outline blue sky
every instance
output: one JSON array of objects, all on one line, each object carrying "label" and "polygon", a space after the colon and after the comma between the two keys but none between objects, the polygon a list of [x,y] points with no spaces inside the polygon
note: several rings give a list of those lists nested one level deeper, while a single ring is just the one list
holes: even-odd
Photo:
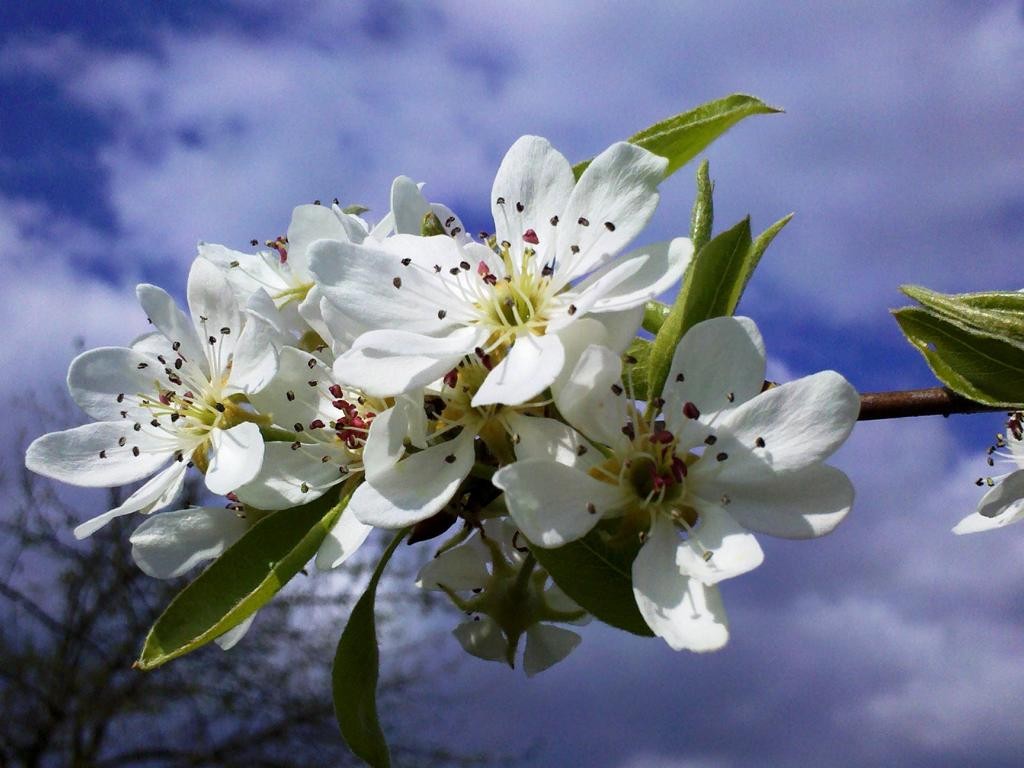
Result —
[{"label": "blue sky", "polygon": [[[740,309],[759,321],[780,378],[835,367],[863,390],[931,385],[930,374],[888,316],[905,281],[949,291],[1020,287],[1024,220],[1024,10],[1019,2],[933,2],[843,4],[650,2],[582,3],[392,2],[8,3],[0,14],[0,236],[4,242],[2,393],[56,386],[80,336],[89,346],[126,342],[145,323],[132,298],[136,281],[154,281],[179,294],[198,239],[239,246],[283,232],[294,204],[336,197],[384,211],[390,179],[404,172],[479,228],[486,227],[490,182],[506,147],[524,132],[545,135],[570,158],[581,159],[665,116],[731,92],[746,91],[786,108],[786,115],[750,119],[709,151],[720,228],[749,213],[759,229],[792,210],[798,214],[768,253]],[[1024,746],[1014,715],[1024,694],[1024,530],[954,539],[947,530],[975,504],[986,444],[1000,426],[998,415],[862,425],[836,459],[859,488],[854,514],[833,536],[812,543],[767,542],[763,567],[724,586],[734,637],[725,652],[690,657],[594,626],[569,661],[534,680],[468,659],[473,687],[465,692],[467,739],[500,748],[541,739],[546,763],[635,768],[780,765],[1009,765]],[[663,184],[662,203],[645,238],[654,241],[684,232],[692,194],[692,167]]]}]

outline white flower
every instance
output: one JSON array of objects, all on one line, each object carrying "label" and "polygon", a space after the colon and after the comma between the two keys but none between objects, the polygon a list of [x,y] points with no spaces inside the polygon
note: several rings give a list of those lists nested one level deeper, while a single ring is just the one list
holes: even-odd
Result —
[{"label": "white flower", "polygon": [[[241,305],[247,305],[255,292],[265,291],[281,314],[286,325],[300,337],[311,329],[330,345],[346,348],[353,338],[346,332],[350,323],[329,306],[325,307],[322,296],[316,288],[309,267],[309,249],[313,242],[323,239],[360,243],[368,236],[368,227],[360,217],[345,212],[335,203],[331,207],[320,205],[302,205],[294,208],[286,236],[267,243],[273,249],[260,251],[254,254],[237,251],[222,245],[199,243],[199,256],[212,262],[225,271]],[[338,330],[340,337],[335,339],[330,333],[326,319],[330,319],[330,325]]]},{"label": "white flower", "polygon": [[207,488],[222,495],[253,479],[263,459],[263,442],[260,431],[234,401],[233,396],[253,392],[270,382],[278,363],[270,338],[271,329],[254,317],[246,321],[222,272],[204,259],[196,259],[190,272],[187,290],[191,321],[163,289],[142,283],[136,291],[143,308],[158,331],[137,341],[132,348],[112,347],[90,350],[77,357],[70,366],[67,382],[73,399],[97,422],[42,436],[29,445],[25,465],[35,472],[76,485],[94,487],[126,485],[158,472],[119,506],[75,528],[75,536],[86,537],[114,517],[137,511],[147,513],[167,506],[179,492],[187,466],[194,462],[205,470]]},{"label": "white flower", "polygon": [[643,304],[679,279],[692,249],[688,239],[653,245],[618,258],[617,254],[638,234],[655,210],[666,161],[631,144],[617,143],[597,157],[576,183],[568,161],[542,138],[524,136],[511,147],[497,174],[491,196],[496,231],[493,248],[461,236],[418,237],[400,234],[376,244],[320,241],[311,247],[311,267],[326,298],[340,311],[364,324],[366,330],[335,363],[336,372],[345,381],[370,394],[384,396],[410,391],[436,380],[478,349],[494,366],[474,396],[473,405],[520,404],[536,396],[553,383],[566,363],[564,333],[586,315],[598,316],[613,332],[613,346],[625,346],[639,325]]},{"label": "white flower", "polygon": [[[1022,413],[1016,412],[1008,419],[1005,437],[999,436],[996,448],[1006,448],[1006,451],[989,451],[1017,468],[1013,472],[986,479],[991,488],[980,500],[977,510],[960,521],[952,530],[958,535],[996,529],[1024,519],[1024,431],[1022,427]],[[978,485],[987,481],[979,478]],[[990,465],[994,464],[994,459],[989,458]]]},{"label": "white flower", "polygon": [[417,587],[443,590],[462,611],[473,614],[473,618],[458,625],[452,632],[467,652],[482,659],[506,662],[513,666],[520,636],[525,632],[526,642],[523,664],[526,675],[533,676],[565,658],[581,641],[579,634],[547,622],[587,623],[587,615],[554,584],[548,585],[548,576],[542,571],[534,570],[536,564],[523,553],[529,552],[523,543],[517,544],[515,527],[505,519],[489,519],[461,543],[442,552],[422,568],[417,578]]},{"label": "white flower", "polygon": [[429,203],[421,192],[422,185],[405,176],[399,176],[393,182],[390,195],[390,212],[370,231],[370,238],[381,241],[394,234],[421,235],[425,216],[431,213],[435,215],[446,233],[454,237],[465,236],[464,227],[460,219],[445,205],[438,203]]},{"label": "white flower", "polygon": [[556,404],[567,421],[603,450],[551,422],[548,440],[522,440],[516,450],[520,460],[496,473],[493,483],[504,490],[512,518],[533,544],[555,548],[587,534],[601,518],[621,518],[622,530],[640,534],[646,540],[633,564],[634,593],[639,609],[652,630],[674,648],[702,651],[720,647],[727,639],[726,619],[715,583],[755,568],[764,558],[753,531],[789,538],[817,537],[833,529],[847,513],[853,501],[853,488],[844,473],[821,463],[849,436],[860,409],[857,393],[838,373],[826,371],[763,391],[764,349],[757,327],[747,318],[718,318],[698,324],[683,337],[675,353],[662,400],[654,401],[643,413],[624,395],[619,358],[607,349],[592,345],[581,357],[564,387],[555,392]]}]

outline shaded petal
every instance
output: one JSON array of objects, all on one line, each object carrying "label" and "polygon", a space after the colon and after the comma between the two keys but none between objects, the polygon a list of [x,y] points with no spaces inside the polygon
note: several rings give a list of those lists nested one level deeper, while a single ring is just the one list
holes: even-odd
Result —
[{"label": "shaded petal", "polygon": [[470,353],[487,339],[488,330],[475,327],[463,327],[442,338],[436,338],[398,330],[371,331],[359,337],[353,349],[339,356],[334,365],[335,374],[344,382],[362,390],[370,396],[383,397],[404,393],[437,380],[454,367],[463,356]]},{"label": "shaded petal", "polygon": [[399,176],[392,183],[390,198],[391,210],[393,217],[395,233],[401,234],[420,235],[422,231],[423,218],[431,210],[427,201],[420,190],[420,186],[407,176]]},{"label": "shaded petal", "polygon": [[157,286],[149,284],[139,284],[136,289],[137,297],[147,317],[166,339],[171,343],[176,342],[180,344],[179,350],[182,356],[199,366],[208,377],[209,373],[204,339],[198,335],[192,321],[176,304],[167,292]]},{"label": "shaded petal", "polygon": [[584,472],[601,463],[605,457],[584,437],[565,423],[549,418],[527,416],[514,411],[505,416],[506,421],[518,438],[514,448],[518,461],[533,460],[552,461],[578,469]]},{"label": "shaded petal", "polygon": [[[271,417],[275,424],[291,429],[296,422],[306,427],[317,418],[327,423],[336,418],[340,412],[332,407],[329,389],[335,381],[332,371],[313,355],[292,347],[282,347],[278,355],[279,363],[277,373],[266,386],[248,397],[257,412]],[[316,382],[312,387],[310,381]]]},{"label": "shaded petal", "polygon": [[288,243],[288,264],[292,270],[300,275],[306,275],[309,270],[309,249],[313,242],[322,239],[359,242],[366,236],[356,217],[337,212],[333,207],[309,204],[297,206],[293,211],[287,233]]},{"label": "shaded petal", "polygon": [[[125,347],[101,347],[84,352],[74,359],[69,368],[67,382],[72,397],[85,413],[97,421],[114,421],[125,418],[135,421],[149,421],[152,417],[150,411],[139,406],[140,395],[152,400],[157,397],[157,387],[168,388],[169,384],[162,372],[162,365],[150,356]],[[128,411],[128,417],[121,417],[122,411]]]},{"label": "shaded petal", "polygon": [[587,317],[573,324],[570,328],[590,320],[595,320],[601,323],[605,330],[605,340],[596,342],[608,347],[618,354],[624,354],[637,335],[641,327],[644,314],[644,305],[629,309],[612,312],[592,312]]},{"label": "shaded petal", "polygon": [[534,246],[539,254],[549,253],[556,244],[557,228],[551,223],[552,217],[561,217],[575,185],[575,178],[568,160],[544,139],[536,136],[522,136],[510,147],[497,171],[492,188],[491,207],[498,241],[509,241],[512,254],[521,254],[524,249],[523,233],[532,228],[539,242]]},{"label": "shaded petal", "polygon": [[315,561],[317,568],[321,570],[327,570],[337,567],[346,561],[364,542],[374,527],[360,523],[351,510],[345,509],[326,537],[318,550]]},{"label": "shaded petal", "polygon": [[[480,547],[467,544],[457,546],[436,556],[422,567],[417,576],[416,585],[421,588],[430,589],[439,589],[442,584],[452,591],[465,591],[484,587],[489,579],[489,574],[486,565],[488,561],[485,552]],[[475,535],[474,542],[480,538]]]},{"label": "shaded petal", "polygon": [[522,532],[531,542],[546,548],[558,547],[585,536],[602,517],[614,516],[622,511],[634,499],[619,486],[600,481],[573,467],[544,460],[526,460],[513,463],[499,470],[493,477],[493,484],[506,492],[506,501],[511,517]]},{"label": "shaded petal", "polygon": [[621,374],[621,361],[618,355],[604,346],[592,345],[584,351],[565,385],[553,387],[554,399],[559,411],[568,422],[592,440],[606,444],[615,449],[625,450],[629,441],[621,431],[627,420],[627,397],[622,393]]},{"label": "shaded petal", "polygon": [[78,525],[73,532],[76,539],[84,539],[107,524],[112,519],[138,511],[147,514],[171,504],[179,493],[182,487],[187,467],[187,460],[184,456],[181,462],[176,461],[153,477],[131,495],[119,506]]},{"label": "shaded petal", "polygon": [[[729,459],[717,463],[706,458],[693,465],[691,475],[703,477],[715,477],[720,482],[752,482],[775,474],[800,470],[826,459],[846,440],[855,425],[860,409],[860,399],[855,389],[839,374],[833,371],[824,371],[767,390],[737,408],[722,412],[715,426],[718,437],[714,450]],[[758,437],[763,441],[763,447],[758,446]]]},{"label": "shaded petal", "polygon": [[677,564],[681,572],[699,580],[706,585],[713,585],[725,579],[734,577],[752,570],[761,564],[765,556],[756,538],[746,530],[727,512],[719,508],[701,507],[700,512],[700,522],[677,550]]},{"label": "shaded petal", "polygon": [[692,242],[687,238],[676,238],[670,241],[649,245],[631,252],[615,261],[630,264],[639,262],[640,266],[624,279],[609,287],[593,299],[586,295],[599,282],[598,273],[576,287],[582,301],[592,312],[617,311],[631,308],[641,305],[668,290],[680,280],[693,253]]},{"label": "shaded petal", "polygon": [[468,621],[458,625],[452,632],[467,653],[482,659],[496,661],[505,661],[507,656],[508,644],[499,626],[491,617],[485,615],[480,617],[478,621]]},{"label": "shaded petal", "polygon": [[588,313],[598,301],[614,291],[621,284],[630,280],[637,272],[642,271],[648,258],[641,257],[633,259],[613,261],[594,275],[594,280],[581,293],[573,289],[558,295],[552,303],[551,318],[547,328],[557,331],[574,321],[579,315]]},{"label": "shaded petal", "polygon": [[1024,519],[1024,470],[1019,470],[1012,473],[999,482],[983,496],[976,511],[959,522],[952,530],[958,535],[996,529]]},{"label": "shaded petal", "polygon": [[526,630],[526,646],[524,656],[524,670],[527,676],[532,676],[546,669],[567,657],[570,652],[580,644],[582,638],[576,632],[547,624],[534,624]]},{"label": "shaded petal", "polygon": [[[602,152],[586,169],[573,190],[559,224],[558,255],[562,265],[555,276],[563,284],[588,273],[605,263],[621,250],[642,230],[655,210],[659,198],[657,186],[663,178],[668,161],[641,148],[624,142],[618,142]],[[573,257],[570,252],[570,245],[578,245],[581,251]],[[614,229],[605,226],[607,221]]]},{"label": "shaded petal", "polygon": [[[45,434],[33,441],[26,451],[26,467],[36,473],[75,485],[90,487],[118,486],[134,482],[155,472],[170,459],[178,447],[176,442],[154,433],[144,424],[140,431],[135,431],[130,421],[91,423],[67,430]],[[134,455],[132,448],[139,448],[139,456]],[[125,438],[125,446],[119,446],[120,438]]]},{"label": "shaded petal", "polygon": [[265,446],[261,465],[258,473],[253,479],[234,489],[239,498],[244,502],[260,509],[273,510],[286,508],[306,503],[320,497],[324,492],[344,479],[346,474],[339,469],[349,463],[348,456],[339,444],[305,443],[293,449],[292,444],[281,442],[267,442]]},{"label": "shaded petal", "polygon": [[362,454],[365,476],[368,481],[375,482],[391,470],[405,454],[407,440],[419,448],[426,448],[425,415],[421,391],[418,397],[401,396],[396,399],[395,405],[377,416],[371,423]]},{"label": "shaded petal", "polygon": [[817,537],[831,532],[848,514],[854,499],[854,488],[848,477],[842,471],[823,464],[817,464],[801,470],[770,478],[762,482],[726,484],[715,482],[700,486],[700,493],[703,497],[717,500],[723,497],[728,498],[727,511],[745,529],[783,538],[802,539]]},{"label": "shaded petal", "polygon": [[702,422],[710,421],[715,412],[743,404],[760,393],[764,384],[765,353],[763,340],[754,322],[747,317],[721,317],[704,321],[695,325],[684,335],[675,351],[662,395],[665,401],[663,410],[667,428],[681,438],[684,445],[701,441],[708,431],[707,427],[684,417],[683,406],[691,401],[706,418]]},{"label": "shaded petal", "polygon": [[226,429],[216,429],[210,430],[208,460],[208,466],[205,478],[206,485],[213,493],[225,495],[244,485],[254,478],[260,470],[264,454],[264,443],[258,426],[250,421]]},{"label": "shaded petal", "polygon": [[[215,378],[226,369],[229,358],[235,348],[242,326],[242,320],[234,293],[225,273],[208,260],[197,257],[193,263],[188,277],[187,296],[193,323],[210,365],[211,378]],[[209,342],[210,338],[216,339],[214,343]]]},{"label": "shaded petal", "polygon": [[564,362],[564,349],[558,334],[546,334],[538,337],[528,333],[518,335],[509,352],[487,376],[471,401],[473,408],[495,404],[519,405],[542,393],[555,379],[562,369]]},{"label": "shaded petal", "polygon": [[197,565],[218,556],[239,539],[250,527],[249,522],[233,511],[222,508],[200,507],[161,513],[148,518],[131,535],[132,557],[143,572],[155,578],[168,579],[182,575]]},{"label": "shaded petal", "polygon": [[682,545],[671,522],[657,514],[649,536],[634,561],[632,566],[633,590],[638,607],[649,627],[675,650],[710,651],[719,649],[726,643],[728,636],[726,616],[717,587],[707,587],[698,580],[681,573],[677,564],[677,550]]},{"label": "shaded petal", "polygon": [[563,345],[565,359],[561,371],[551,385],[552,392],[556,393],[565,386],[584,351],[591,345],[610,346],[608,329],[606,325],[593,317],[589,316],[580,319],[560,329],[557,333]]},{"label": "shaded petal", "polygon": [[227,651],[234,647],[244,636],[249,630],[255,618],[256,614],[254,614],[220,636],[213,640],[223,650]]},{"label": "shaded petal", "polygon": [[250,315],[242,331],[234,352],[231,371],[224,390],[225,394],[240,393],[250,394],[259,391],[268,385],[276,373],[279,361],[278,346],[286,343],[291,340],[286,338],[269,323],[254,315]]},{"label": "shaded petal", "polygon": [[432,516],[448,503],[471,469],[474,461],[474,434],[464,430],[458,437],[406,457],[373,483],[365,482],[356,490],[348,507],[363,523],[385,528],[401,528]]}]

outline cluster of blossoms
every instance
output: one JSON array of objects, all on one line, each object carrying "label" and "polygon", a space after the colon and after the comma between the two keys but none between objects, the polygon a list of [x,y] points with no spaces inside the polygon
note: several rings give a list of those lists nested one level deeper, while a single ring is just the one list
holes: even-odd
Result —
[{"label": "cluster of blossoms", "polygon": [[[495,233],[471,237],[448,207],[426,201],[417,184],[402,176],[392,184],[390,212],[375,226],[337,204],[296,207],[286,235],[253,254],[202,243],[188,277],[188,315],[161,288],[140,284],[137,297],[155,330],[127,347],[90,350],[72,362],[67,381],[74,400],[97,422],[40,437],[28,449],[27,464],[34,471],[81,486],[117,486],[153,476],[119,506],[76,528],[85,537],[114,517],[138,511],[149,516],[131,537],[135,561],[150,575],[170,579],[222,553],[265,516],[345,489],[349,502],[315,556],[319,569],[339,567],[377,528],[412,529],[417,541],[460,527],[419,574],[420,587],[442,590],[471,619],[454,629],[459,642],[474,656],[513,662],[525,634],[524,668],[534,674],[567,656],[580,637],[557,624],[584,622],[588,615],[553,582],[534,555],[590,535],[640,548],[631,568],[636,607],[651,630],[675,649],[713,650],[727,641],[727,624],[717,583],[755,568],[764,558],[755,533],[791,538],[817,537],[833,529],[849,511],[854,492],[845,474],[823,463],[848,436],[858,415],[858,395],[840,375],[829,371],[766,389],[763,340],[750,319],[724,317],[697,324],[679,341],[664,390],[645,402],[637,400],[622,356],[641,326],[645,304],[679,283],[692,253],[688,238],[628,249],[654,212],[667,161],[629,143],[611,145],[576,180],[570,163],[543,139],[525,136],[512,146],[497,172],[491,199]],[[208,491],[228,498],[227,506],[164,510],[173,505],[189,466],[203,474]],[[219,639],[224,646],[238,640],[247,623]]]}]

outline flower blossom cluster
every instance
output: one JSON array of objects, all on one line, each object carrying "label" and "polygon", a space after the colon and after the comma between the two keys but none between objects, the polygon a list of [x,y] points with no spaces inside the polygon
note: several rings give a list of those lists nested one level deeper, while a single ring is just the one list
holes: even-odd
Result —
[{"label": "flower blossom cluster", "polygon": [[[794,538],[818,537],[834,528],[850,510],[854,492],[845,474],[823,463],[849,435],[857,416],[858,396],[842,376],[829,371],[766,389],[763,339],[749,318],[718,318],[695,325],[679,342],[664,391],[644,403],[634,400],[622,356],[639,331],[645,304],[679,283],[693,252],[688,238],[633,246],[655,210],[667,161],[627,142],[610,146],[577,179],[569,162],[544,139],[524,136],[511,147],[496,174],[490,201],[495,231],[472,237],[451,209],[426,200],[416,182],[400,176],[391,187],[391,210],[375,226],[337,204],[296,207],[286,234],[253,253],[202,243],[188,276],[186,313],[162,288],[140,284],[137,297],[154,330],[129,346],[88,350],[71,364],[69,392],[94,423],[42,436],[28,450],[27,465],[36,472],[81,486],[113,486],[146,481],[119,506],[77,527],[76,536],[87,536],[115,517],[138,512],[148,516],[130,538],[137,565],[156,578],[176,577],[222,553],[265,516],[346,489],[350,501],[315,555],[320,569],[339,567],[377,529],[412,529],[420,540],[462,524],[419,575],[420,587],[442,590],[470,619],[454,630],[462,646],[479,657],[513,662],[524,635],[526,672],[538,672],[568,655],[580,638],[559,624],[583,622],[588,615],[552,580],[533,555],[590,536],[640,545],[631,569],[636,607],[651,631],[674,648],[704,651],[721,647],[729,634],[717,583],[755,568],[764,558],[756,534]],[[173,508],[189,467],[200,472],[210,493],[227,498],[226,506]],[[238,640],[247,624],[220,639],[225,646]]]}]

